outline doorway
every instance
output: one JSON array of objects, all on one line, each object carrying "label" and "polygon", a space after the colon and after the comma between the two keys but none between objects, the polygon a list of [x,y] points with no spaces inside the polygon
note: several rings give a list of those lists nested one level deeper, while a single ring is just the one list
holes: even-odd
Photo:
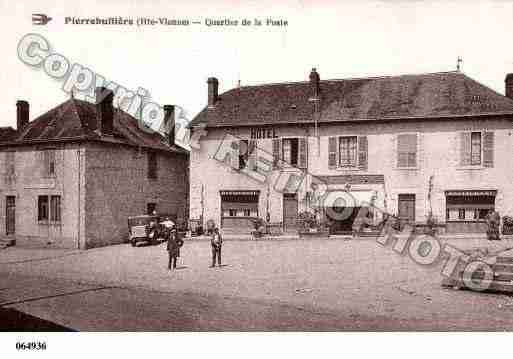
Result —
[{"label": "doorway", "polygon": [[15,234],[15,216],[16,218],[15,211],[15,196],[6,196],[6,233],[7,235],[11,235]]},{"label": "doorway", "polygon": [[297,228],[298,205],[297,196],[295,193],[284,193],[283,196],[283,222],[284,232],[294,232]]},{"label": "doorway", "polygon": [[415,194],[398,194],[398,215],[400,219],[409,223],[415,223]]}]

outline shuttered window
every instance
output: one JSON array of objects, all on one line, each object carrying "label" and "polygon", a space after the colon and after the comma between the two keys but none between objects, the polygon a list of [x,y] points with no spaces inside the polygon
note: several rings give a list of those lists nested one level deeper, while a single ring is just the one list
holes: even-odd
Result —
[{"label": "shuttered window", "polygon": [[475,131],[473,132],[460,132],[460,166],[478,166],[482,165],[485,167],[494,167],[494,132],[483,132]]},{"label": "shuttered window", "polygon": [[329,137],[328,142],[328,167],[332,169],[339,167],[357,167],[361,170],[367,170],[368,166],[368,141],[367,136],[345,136],[341,137]]},{"label": "shuttered window", "polygon": [[397,136],[397,168],[412,168],[417,166],[417,134],[401,134]]},{"label": "shuttered window", "polygon": [[[276,158],[278,156],[280,160],[282,160],[285,165],[301,168],[307,168],[307,142],[306,138],[283,138],[279,143],[277,139],[273,141],[273,150],[274,162],[278,162]],[[274,168],[277,168],[278,164],[275,164]],[[279,147],[281,141],[281,148]]]},{"label": "shuttered window", "polygon": [[240,140],[238,144],[238,169],[243,169],[246,167],[249,157],[249,144],[248,140]]}]

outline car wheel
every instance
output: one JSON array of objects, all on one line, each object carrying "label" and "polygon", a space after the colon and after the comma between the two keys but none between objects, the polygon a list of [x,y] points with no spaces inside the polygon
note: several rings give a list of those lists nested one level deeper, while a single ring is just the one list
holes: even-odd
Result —
[{"label": "car wheel", "polygon": [[134,240],[131,241],[131,246],[134,247],[136,247],[137,242]]}]

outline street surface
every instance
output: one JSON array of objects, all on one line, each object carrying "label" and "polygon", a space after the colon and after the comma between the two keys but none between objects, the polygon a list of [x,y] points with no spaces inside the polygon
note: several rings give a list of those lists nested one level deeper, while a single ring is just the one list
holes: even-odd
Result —
[{"label": "street surface", "polygon": [[[423,268],[407,256],[402,256],[370,239],[354,240],[331,240],[244,241],[225,241],[223,248],[224,267],[209,268],[211,251],[209,241],[185,241],[177,271],[167,271],[167,253],[164,245],[133,248],[127,244],[81,251],[48,249],[28,249],[12,247],[0,251],[0,307],[19,311],[73,330],[86,331],[138,331],[313,330],[513,330],[513,298],[505,295],[446,289],[440,287],[442,262]],[[491,246],[494,251],[513,247],[511,240],[492,243],[482,240],[450,240],[451,245],[464,249],[479,246]]]}]

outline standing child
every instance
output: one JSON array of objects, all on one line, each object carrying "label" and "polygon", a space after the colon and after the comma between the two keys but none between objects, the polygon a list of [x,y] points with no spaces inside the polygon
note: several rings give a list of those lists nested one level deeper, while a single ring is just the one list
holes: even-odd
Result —
[{"label": "standing child", "polygon": [[184,243],[176,229],[174,225],[169,231],[167,246],[167,250],[169,255],[168,268],[169,270],[176,269],[177,262],[177,258],[180,257],[180,249]]},{"label": "standing child", "polygon": [[211,239],[212,253],[212,263],[211,267],[215,267],[216,259],[217,257],[217,261],[219,268],[221,265],[221,256],[222,238],[217,227],[215,227],[212,233]]}]

